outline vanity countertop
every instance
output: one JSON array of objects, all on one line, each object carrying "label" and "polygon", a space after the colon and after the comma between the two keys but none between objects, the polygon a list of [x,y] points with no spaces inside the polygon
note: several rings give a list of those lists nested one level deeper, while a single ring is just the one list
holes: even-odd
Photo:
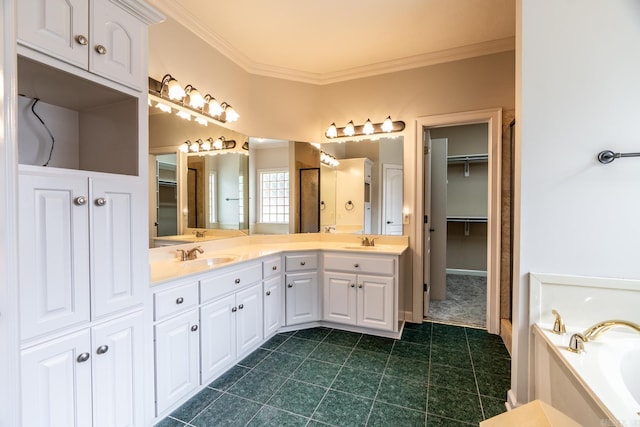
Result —
[{"label": "vanity countertop", "polygon": [[167,281],[199,274],[272,255],[276,255],[286,252],[311,251],[327,251],[349,253],[361,255],[366,254],[372,254],[401,255],[408,247],[408,236],[377,236],[375,246],[360,246],[360,236],[318,233],[277,235],[256,235],[213,241],[198,242],[204,252],[198,255],[197,259],[189,261],[179,261],[176,254],[179,249],[188,250],[196,246],[192,243],[149,249],[150,276],[151,286]]}]

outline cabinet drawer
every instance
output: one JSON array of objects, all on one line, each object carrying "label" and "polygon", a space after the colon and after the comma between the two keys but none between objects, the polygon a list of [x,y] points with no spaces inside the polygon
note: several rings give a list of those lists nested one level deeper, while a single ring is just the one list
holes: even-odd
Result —
[{"label": "cabinet drawer", "polygon": [[263,278],[267,278],[275,275],[281,273],[281,258],[277,257],[263,261]]},{"label": "cabinet drawer", "polygon": [[212,276],[208,278],[200,280],[201,294],[201,302],[205,302],[223,295],[243,288],[262,279],[262,263],[253,263],[253,264],[241,267],[228,272]]},{"label": "cabinet drawer", "polygon": [[189,308],[196,307],[198,304],[198,286],[197,281],[164,291],[158,292],[154,295],[154,316],[155,320],[159,320]]},{"label": "cabinet drawer", "polygon": [[317,269],[318,259],[316,252],[311,254],[291,255],[285,256],[285,267],[287,272],[296,271],[312,270]]},{"label": "cabinet drawer", "polygon": [[395,274],[395,259],[391,257],[382,257],[362,256],[346,255],[328,254],[324,256],[324,270],[330,270],[343,271],[357,273],[377,274],[384,275],[391,275]]}]

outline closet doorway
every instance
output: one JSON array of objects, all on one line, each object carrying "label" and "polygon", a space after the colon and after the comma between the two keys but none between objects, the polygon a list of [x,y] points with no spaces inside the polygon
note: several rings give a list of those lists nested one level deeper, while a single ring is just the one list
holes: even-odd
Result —
[{"label": "closet doorway", "polygon": [[426,117],[417,120],[417,129],[423,150],[416,165],[421,188],[417,188],[416,205],[423,208],[424,223],[417,227],[417,242],[422,243],[418,249],[421,270],[414,273],[423,283],[414,284],[414,299],[421,284],[424,319],[486,328],[490,333],[499,333],[500,199],[501,110],[483,110],[483,111]]}]

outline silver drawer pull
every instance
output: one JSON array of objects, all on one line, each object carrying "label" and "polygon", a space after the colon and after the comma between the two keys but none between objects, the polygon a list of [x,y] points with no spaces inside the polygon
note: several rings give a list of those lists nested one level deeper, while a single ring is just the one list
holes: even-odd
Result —
[{"label": "silver drawer pull", "polygon": [[267,291],[266,294],[268,296],[272,295],[271,294],[271,291]]},{"label": "silver drawer pull", "polygon": [[198,330],[198,325],[194,325],[189,329],[194,332]]},{"label": "silver drawer pull", "polygon": [[275,266],[272,266],[272,270],[274,271],[277,270],[277,266],[273,265]]},{"label": "silver drawer pull", "polygon": [[78,35],[75,37],[75,41],[79,44],[83,46],[87,45],[88,44],[88,40],[86,36],[82,35]]},{"label": "silver drawer pull", "polygon": [[84,196],[79,196],[74,199],[74,203],[78,206],[81,206],[86,204],[87,200],[88,199]]},{"label": "silver drawer pull", "polygon": [[96,52],[101,55],[105,55],[107,52],[107,50],[105,46],[101,45],[97,45],[95,48]]},{"label": "silver drawer pull", "polygon": [[300,264],[301,266],[305,266],[306,264],[306,262],[305,261],[301,261]]},{"label": "silver drawer pull", "polygon": [[235,280],[235,284],[238,284],[242,281],[240,280],[242,279],[238,278],[236,279]]},{"label": "silver drawer pull", "polygon": [[103,345],[99,347],[98,347],[96,351],[96,353],[100,355],[100,354],[104,354],[108,351],[109,347],[107,345]]},{"label": "silver drawer pull", "polygon": [[95,200],[95,204],[98,206],[102,206],[106,205],[107,201],[105,198],[99,198]]},{"label": "silver drawer pull", "polygon": [[81,353],[77,358],[77,362],[80,363],[85,362],[90,358],[90,354],[85,352],[86,353]]},{"label": "silver drawer pull", "polygon": [[232,307],[231,311],[234,312],[238,311],[237,310],[237,307]]},{"label": "silver drawer pull", "polygon": [[243,309],[244,307],[243,303],[242,305],[241,303],[238,307],[238,309]]},{"label": "silver drawer pull", "polygon": [[354,263],[354,268],[359,268],[359,264],[357,262],[355,265]]},{"label": "silver drawer pull", "polygon": [[293,287],[293,283],[292,285],[291,283],[287,285],[288,288],[292,288]]},{"label": "silver drawer pull", "polygon": [[178,305],[183,303],[184,302],[184,298],[182,297],[178,297],[176,300],[176,304],[178,304]]},{"label": "silver drawer pull", "polygon": [[350,287],[354,288],[355,286],[355,284],[353,283],[351,283]]}]

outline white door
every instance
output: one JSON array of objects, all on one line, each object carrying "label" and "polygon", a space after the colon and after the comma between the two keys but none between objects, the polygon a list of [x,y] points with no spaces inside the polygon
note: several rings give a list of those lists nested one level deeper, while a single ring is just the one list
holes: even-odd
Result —
[{"label": "white door", "polygon": [[431,166],[430,170],[431,214],[431,244],[430,277],[429,282],[431,290],[431,299],[442,300],[446,299],[447,225],[447,170],[448,138],[431,139]]},{"label": "white door", "polygon": [[139,312],[94,327],[92,331],[93,385],[93,427],[130,426],[143,426],[144,420],[144,397],[142,386],[144,382],[143,373],[143,314]]},{"label": "white door", "polygon": [[234,364],[236,359],[236,326],[237,308],[235,295],[229,295],[204,306],[200,309],[201,331],[201,382],[205,384],[222,372],[228,367]]},{"label": "white door", "polygon": [[89,71],[134,88],[139,89],[146,87],[147,76],[143,73],[144,55],[146,48],[146,25],[124,10],[108,1],[91,0],[91,28],[89,66]]},{"label": "white door", "polygon": [[323,300],[324,310],[324,315],[323,320],[331,321],[339,323],[355,325],[357,320],[356,316],[357,300],[356,275],[343,273],[327,272],[324,275],[323,292],[324,296]]},{"label": "white door", "polygon": [[91,218],[92,237],[91,241],[92,277],[92,318],[98,318],[142,303],[144,287],[141,272],[146,270],[143,266],[148,263],[143,256],[147,243],[136,238],[144,225],[137,221],[142,208],[140,193],[136,191],[138,184],[134,178],[112,176],[107,179],[92,179]]},{"label": "white door", "polygon": [[88,61],[88,39],[89,35],[88,20],[89,13],[87,0],[21,0],[16,2],[18,22],[17,26],[19,43],[29,46],[43,52],[48,55],[82,68],[87,69]]},{"label": "white door", "polygon": [[19,238],[20,314],[21,338],[26,339],[89,320],[89,283],[90,279],[89,262],[89,199],[87,179],[83,177],[19,174]]},{"label": "white door", "polygon": [[22,425],[28,426],[66,427],[71,426],[92,426],[91,363],[92,354],[89,329],[79,331],[31,348],[22,352],[21,361],[22,409]]},{"label": "white door", "polygon": [[389,330],[393,330],[394,326],[393,321],[394,294],[393,277],[386,277],[362,275],[358,275],[358,325],[371,328]]},{"label": "white door", "polygon": [[267,280],[266,279],[263,286],[264,296],[264,338],[266,339],[277,332],[282,325],[282,303],[283,299],[281,277],[277,276]]},{"label": "white door", "polygon": [[318,289],[317,272],[288,274],[286,277],[286,325],[290,325],[319,320],[318,311]]},{"label": "white door", "polygon": [[262,341],[263,335],[263,311],[262,284],[260,283],[250,288],[236,293],[236,301],[238,308],[236,320],[236,326],[237,336],[236,340],[237,346],[237,357],[240,358],[247,354],[259,346]]},{"label": "white door", "polygon": [[395,165],[383,164],[383,189],[382,200],[383,204],[382,211],[382,234],[387,235],[402,235],[403,229],[402,213],[403,203],[403,169],[401,165]]},{"label": "white door", "polygon": [[156,373],[156,388],[157,414],[161,413],[181,398],[185,396],[199,385],[199,348],[198,315],[197,310],[191,310],[181,315],[156,325],[155,329]]}]

